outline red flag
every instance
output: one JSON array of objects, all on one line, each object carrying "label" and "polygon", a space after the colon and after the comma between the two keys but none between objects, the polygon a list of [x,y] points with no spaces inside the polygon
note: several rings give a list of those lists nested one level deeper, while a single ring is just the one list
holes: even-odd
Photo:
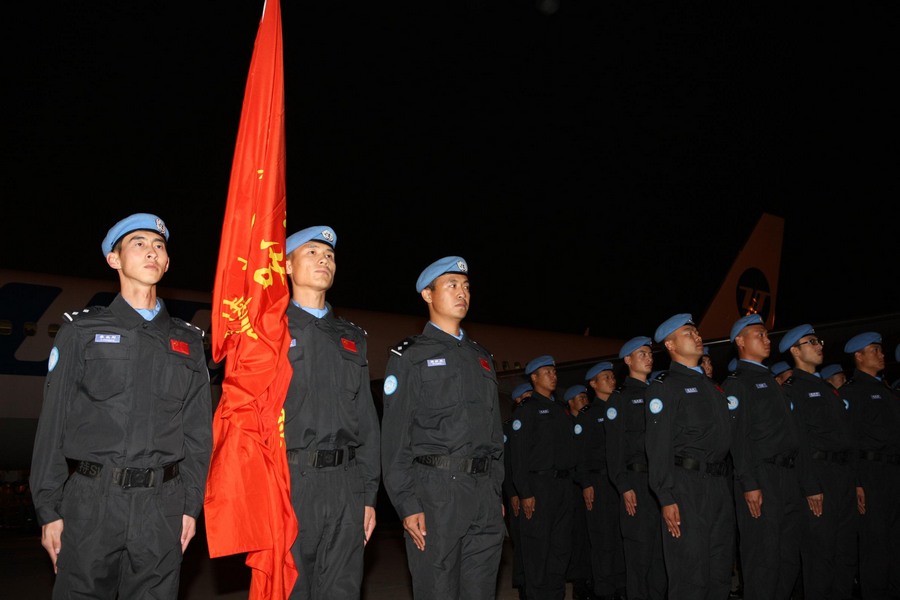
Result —
[{"label": "red flag", "polygon": [[266,0],[250,66],[234,156],[213,294],[212,345],[214,361],[226,360],[222,394],[213,419],[213,448],[205,499],[205,515],[208,545],[211,558],[247,552],[246,563],[252,570],[250,599],[287,599],[298,575],[290,550],[297,533],[297,521],[290,503],[290,485],[283,434],[283,404],[292,372],[286,353],[290,342],[285,311],[291,294],[284,263],[286,204],[284,122],[284,83],[280,0]]}]

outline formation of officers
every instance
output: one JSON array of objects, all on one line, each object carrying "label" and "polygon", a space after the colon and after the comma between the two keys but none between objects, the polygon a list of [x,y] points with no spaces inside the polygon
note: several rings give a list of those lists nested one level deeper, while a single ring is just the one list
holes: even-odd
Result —
[{"label": "formation of officers", "polygon": [[[767,329],[757,314],[739,319],[730,333],[738,357],[732,374],[720,384],[705,369],[703,341],[689,314],[676,314],[658,327],[653,338],[637,336],[618,352],[628,374],[618,386],[612,361],[595,364],[580,383],[560,393],[553,356],[536,356],[524,369],[529,381],[515,389],[513,418],[501,424],[498,379],[490,353],[467,336],[462,324],[472,302],[467,263],[461,256],[446,256],[425,267],[415,284],[430,317],[423,331],[392,347],[383,385],[383,416],[379,423],[369,383],[366,335],[360,327],[335,316],[325,296],[335,281],[337,234],[327,225],[304,228],[286,239],[285,272],[292,285],[286,311],[292,376],[284,404],[284,442],[297,528],[291,553],[298,572],[291,599],[359,599],[365,548],[376,527],[376,494],[381,481],[404,527],[408,566],[416,599],[487,599],[495,597],[503,540],[508,530],[515,546],[513,583],[528,600],[564,599],[568,581],[579,598],[723,599],[729,596],[733,571],[741,568],[745,599],[789,599],[801,580],[806,599],[851,599],[857,576],[863,599],[900,598],[900,502],[900,401],[879,376],[886,366],[880,334],[868,331],[851,338],[843,350],[854,359],[855,371],[841,385],[840,366],[821,369],[824,343],[809,324],[790,329],[777,346],[786,364],[776,374],[764,364],[773,352]],[[34,448],[30,484],[45,547],[56,572],[54,598],[175,598],[183,553],[193,537],[204,500],[212,441],[210,389],[200,330],[169,315],[156,287],[169,267],[169,230],[158,216],[139,212],[114,224],[101,244],[106,263],[119,275],[120,292],[111,305],[68,315],[50,354],[43,407]],[[669,353],[668,369],[654,372],[653,342]]]},{"label": "formation of officers", "polygon": [[[530,380],[513,390],[514,410],[505,424],[508,469],[503,491],[515,550],[513,583],[523,598],[563,598],[569,580],[576,598],[681,599],[723,599],[736,596],[762,600],[801,598],[831,600],[900,598],[900,432],[900,396],[880,376],[886,365],[879,332],[863,332],[850,339],[843,349],[855,367],[849,378],[838,364],[823,366],[823,342],[809,323],[792,328],[774,346],[761,316],[749,314],[734,323],[729,336],[737,356],[721,383],[713,378],[709,356],[690,314],[680,313],[660,324],[652,338],[639,335],[623,344],[618,355],[628,373],[617,386],[612,362],[601,362],[585,372],[585,383],[558,393],[556,367],[551,356],[536,357],[524,369]],[[668,369],[654,371],[653,342],[669,355]],[[739,577],[743,591],[732,588]]]}]

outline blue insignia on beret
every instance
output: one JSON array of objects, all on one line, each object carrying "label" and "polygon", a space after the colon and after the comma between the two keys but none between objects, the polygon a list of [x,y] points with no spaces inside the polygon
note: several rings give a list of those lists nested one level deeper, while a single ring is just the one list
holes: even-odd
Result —
[{"label": "blue insignia on beret", "polygon": [[534,389],[530,383],[522,383],[517,386],[512,390],[511,395],[512,399],[517,399],[525,393]]},{"label": "blue insignia on beret", "polygon": [[789,330],[780,340],[778,348],[781,353],[785,353],[803,337],[815,333],[814,328],[809,324],[803,324]]},{"label": "blue insignia on beret", "polygon": [[419,276],[416,283],[416,291],[419,293],[431,284],[436,279],[442,275],[449,273],[468,273],[468,267],[466,262],[462,257],[456,256],[448,256],[434,262],[424,269]]},{"label": "blue insignia on beret", "polygon": [[564,400],[567,402],[576,397],[578,394],[587,392],[587,388],[583,385],[572,385],[565,391],[564,396]]},{"label": "blue insignia on beret", "polygon": [[847,353],[854,353],[863,349],[870,344],[881,343],[882,339],[880,334],[876,332],[867,332],[856,335],[845,344],[844,351]]},{"label": "blue insignia on beret", "polygon": [[643,346],[650,346],[652,342],[651,338],[644,336],[638,336],[631,339],[624,344],[619,351],[618,356],[620,359],[626,357],[639,348]]},{"label": "blue insignia on beret", "polygon": [[680,313],[671,317],[662,323],[657,329],[654,336],[654,340],[658,343],[662,343],[666,337],[682,326],[690,324],[693,325],[692,316],[690,313]]},{"label": "blue insignia on beret", "polygon": [[839,364],[829,364],[821,369],[820,374],[821,378],[826,379],[833,376],[838,373],[843,372],[843,367]]},{"label": "blue insignia on beret", "polygon": [[168,242],[170,233],[162,219],[152,214],[146,213],[136,213],[125,218],[116,223],[108,232],[101,244],[102,251],[104,256],[113,251],[114,246],[121,238],[130,233],[139,230],[155,231],[163,235]]},{"label": "blue insignia on beret", "polygon": [[314,240],[323,242],[335,249],[337,236],[333,229],[327,226],[312,226],[301,230],[293,234],[286,239],[286,255],[290,253],[297,248],[306,243]]},{"label": "blue insignia on beret", "polygon": [[770,371],[771,371],[773,375],[777,376],[792,368],[787,362],[783,361],[778,361],[770,367]]},{"label": "blue insignia on beret", "polygon": [[730,341],[734,342],[735,339],[745,327],[756,324],[764,325],[764,322],[759,314],[750,314],[742,317],[735,322],[732,327],[730,333]]},{"label": "blue insignia on beret", "polygon": [[555,362],[552,356],[548,355],[542,355],[528,362],[525,369],[525,374],[529,375],[538,369],[545,366],[555,366]]},{"label": "blue insignia on beret", "polygon": [[592,366],[587,372],[585,376],[585,380],[588,381],[592,380],[594,377],[603,371],[608,370],[613,370],[613,364],[607,361],[603,361]]}]

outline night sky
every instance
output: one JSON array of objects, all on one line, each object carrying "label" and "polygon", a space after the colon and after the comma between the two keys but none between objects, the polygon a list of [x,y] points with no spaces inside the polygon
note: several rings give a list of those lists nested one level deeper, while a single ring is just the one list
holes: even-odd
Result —
[{"label": "night sky", "polygon": [[[532,1],[390,2],[283,0],[289,233],[310,225],[331,225],[338,233],[338,274],[329,298],[334,305],[413,314],[425,312],[413,285],[421,269],[439,257],[458,253],[468,260],[473,287],[472,321],[626,338],[646,333],[675,312],[702,313],[762,212],[786,217],[776,328],[898,311],[897,242],[898,156],[897,5],[816,6],[809,15],[792,6],[561,0],[557,11],[547,15]],[[137,211],[163,216],[171,230],[169,286],[211,291],[246,76],[263,2],[65,2],[55,6],[13,3],[4,26],[3,192],[4,233],[0,238],[0,267],[113,279],[98,244],[114,221]]]}]

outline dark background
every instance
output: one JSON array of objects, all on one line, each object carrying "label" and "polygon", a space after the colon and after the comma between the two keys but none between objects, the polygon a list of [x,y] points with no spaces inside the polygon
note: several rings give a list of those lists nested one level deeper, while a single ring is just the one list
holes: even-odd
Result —
[{"label": "dark background", "polygon": [[[468,320],[623,338],[646,332],[677,311],[700,316],[763,211],[787,219],[775,328],[897,311],[896,240],[897,159],[896,4],[804,8],[775,4],[602,2],[562,0],[554,13],[530,1],[390,2],[283,0],[286,93],[288,234],[310,225],[328,224],[338,232],[338,278],[328,298],[337,306],[417,314],[424,310],[413,285],[423,267],[443,255],[462,254],[470,264],[474,297]],[[211,291],[237,128],[262,2],[100,1],[9,5],[3,29],[4,59],[1,267],[111,279],[98,244],[112,223],[136,211],[163,216],[171,230],[169,286]]]}]

